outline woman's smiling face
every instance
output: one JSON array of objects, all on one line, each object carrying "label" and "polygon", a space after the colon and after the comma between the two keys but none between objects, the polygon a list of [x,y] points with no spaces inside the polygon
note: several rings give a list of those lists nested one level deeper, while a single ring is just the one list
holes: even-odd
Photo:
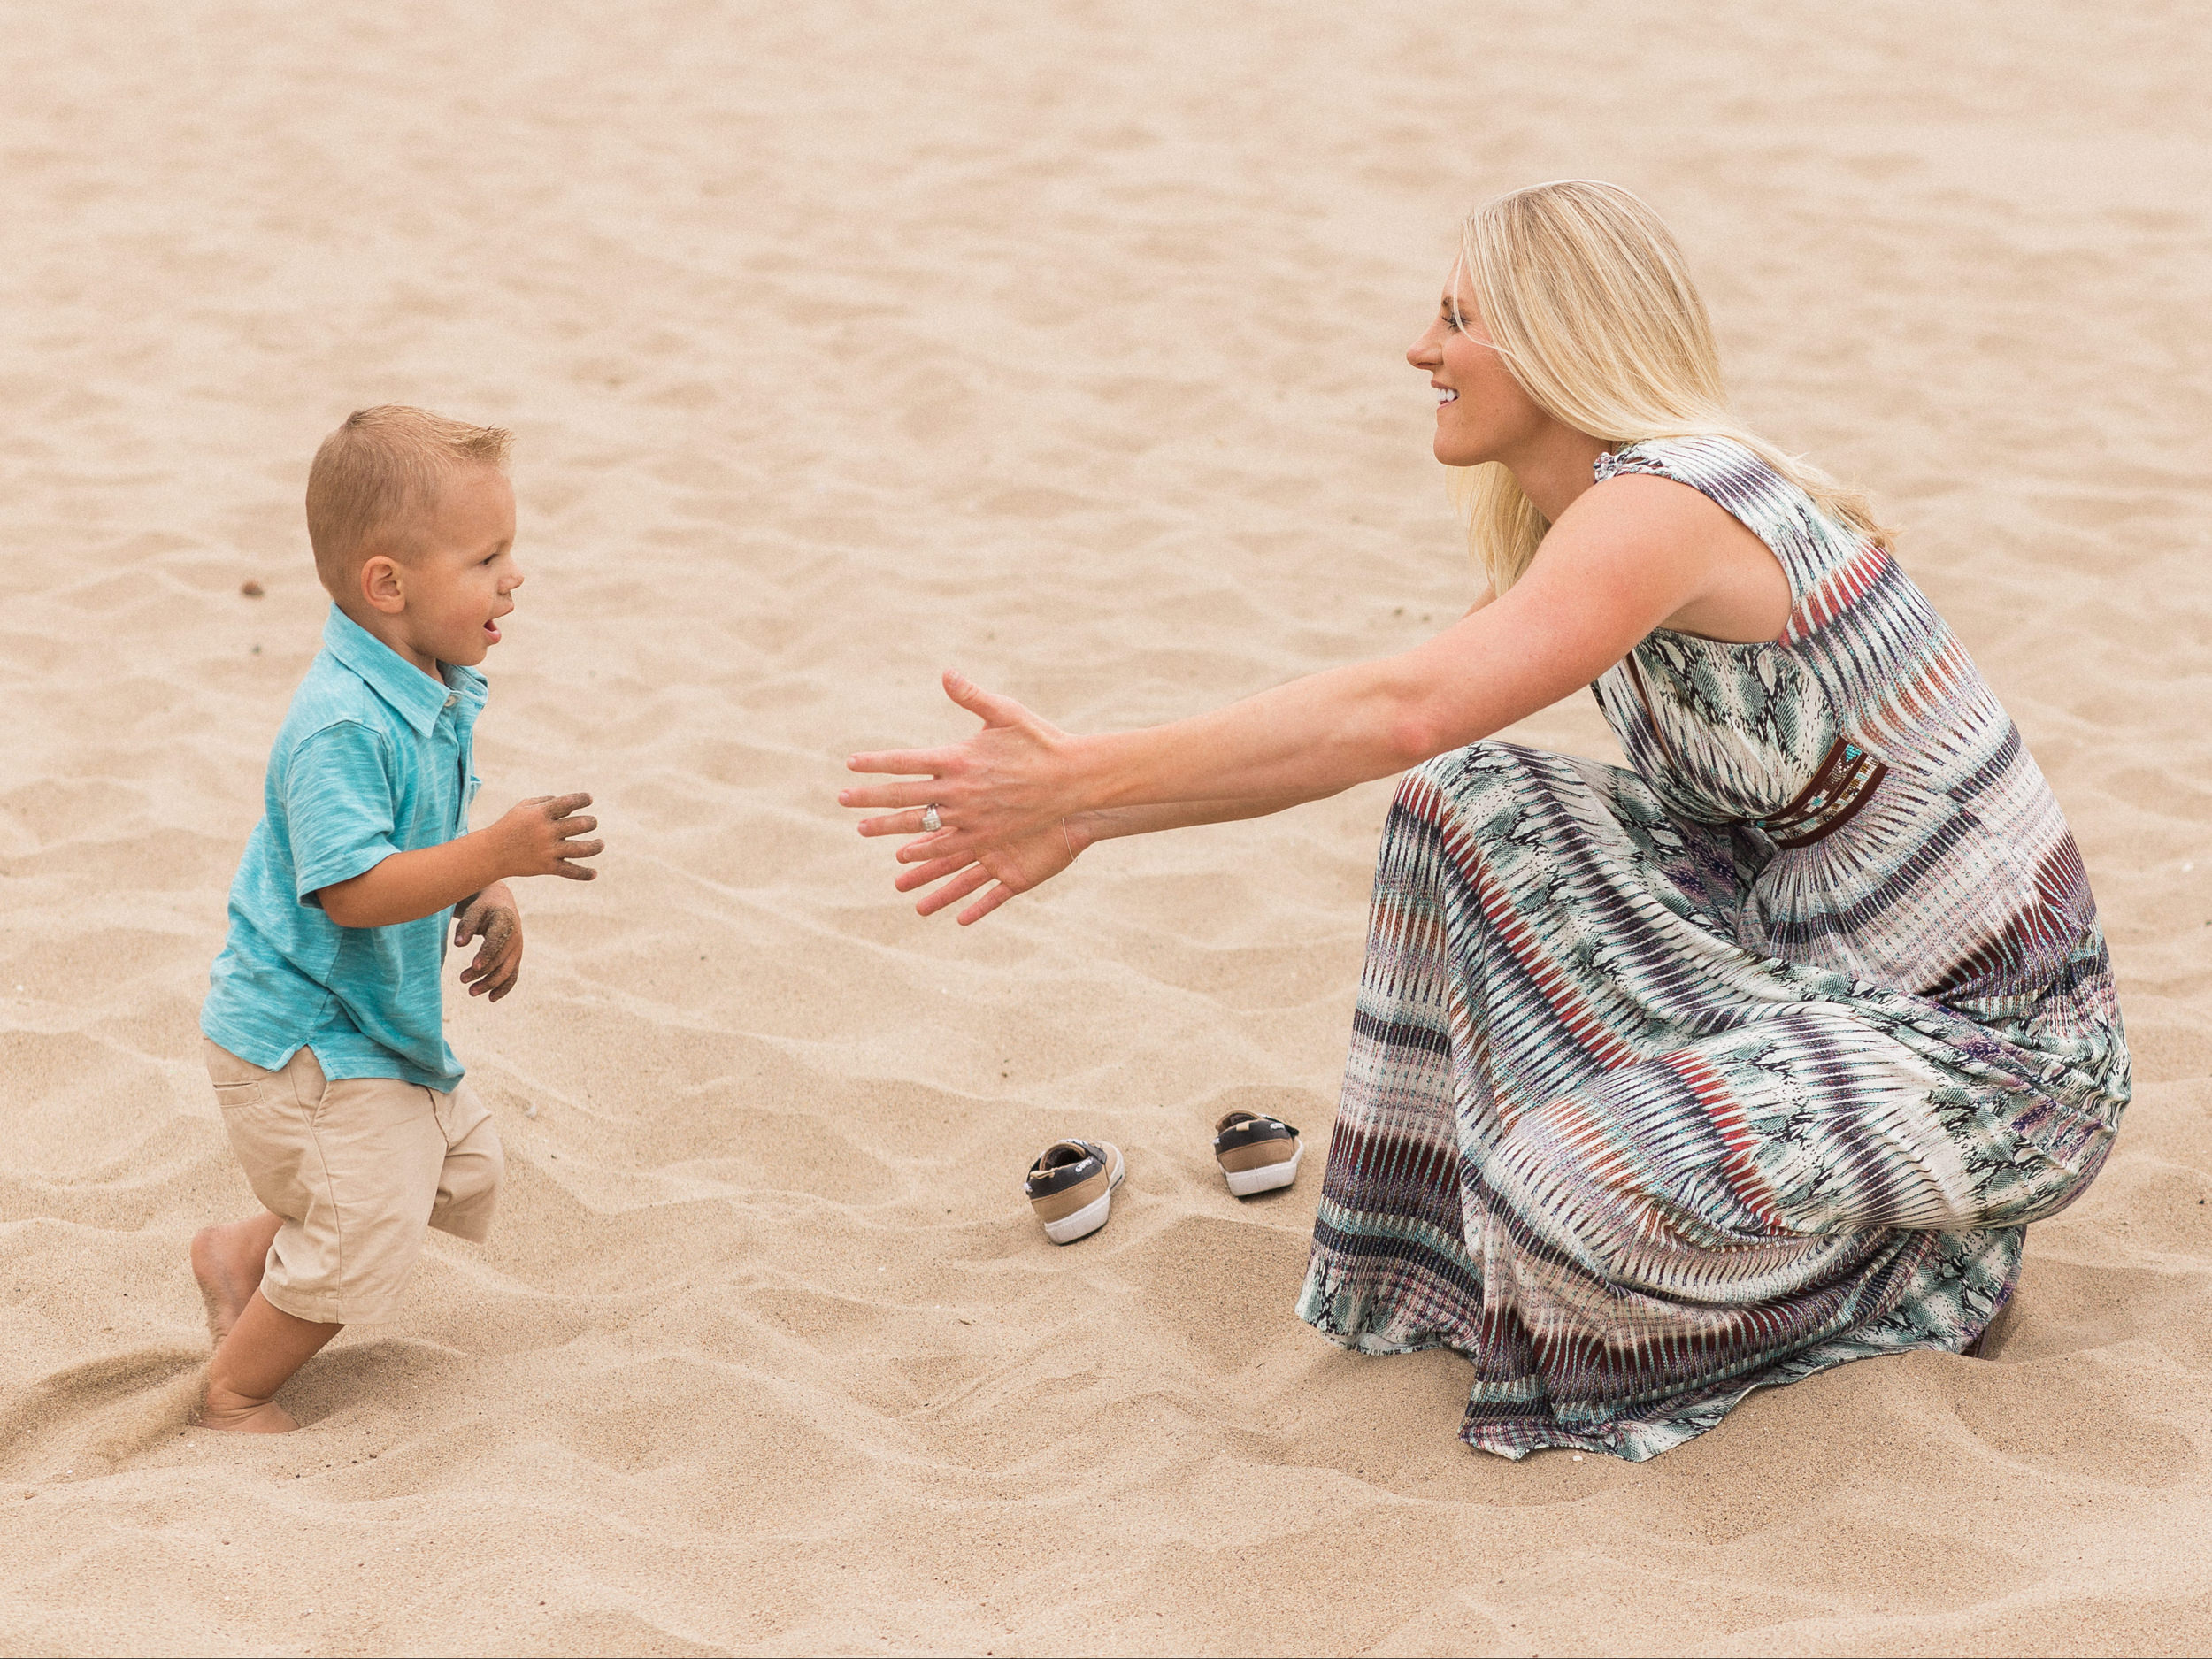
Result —
[{"label": "woman's smiling face", "polygon": [[1512,375],[1488,335],[1463,271],[1455,266],[1433,321],[1406,354],[1409,365],[1428,373],[1438,397],[1433,442],[1434,457],[1447,465],[1463,466],[1506,459],[1554,424]]}]

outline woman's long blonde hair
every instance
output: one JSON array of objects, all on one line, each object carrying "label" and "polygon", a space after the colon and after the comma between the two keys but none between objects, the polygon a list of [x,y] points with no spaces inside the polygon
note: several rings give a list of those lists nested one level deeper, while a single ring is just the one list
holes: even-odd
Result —
[{"label": "woman's long blonde hair", "polygon": [[[1463,272],[1488,333],[1511,375],[1546,413],[1613,449],[1646,439],[1713,434],[1734,440],[1806,491],[1824,511],[1887,547],[1891,539],[1864,495],[1736,425],[1731,417],[1709,319],[1678,245],[1655,212],[1627,189],[1595,180],[1563,180],[1525,188],[1484,203],[1463,222],[1457,277]],[[1499,595],[1523,574],[1549,526],[1502,464],[1452,469],[1451,493],[1467,518],[1471,548]]]}]

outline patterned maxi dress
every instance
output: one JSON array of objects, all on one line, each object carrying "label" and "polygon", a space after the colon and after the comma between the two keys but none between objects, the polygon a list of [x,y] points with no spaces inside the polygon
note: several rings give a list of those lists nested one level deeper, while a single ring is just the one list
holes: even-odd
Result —
[{"label": "patterned maxi dress", "polygon": [[1349,1060],[1299,1314],[1336,1341],[1377,1354],[1449,1345],[1476,1368],[1462,1438],[1505,1456],[1565,1446],[1642,1460],[1710,1428],[1747,1393],[1866,1356],[1970,1343],[2011,1293],[2025,1227],[2079,1195],[2105,1158],[2130,1092],[2127,1055],[2104,944],[2079,854],[2040,772],[1961,645],[1889,557],[1728,440],[1647,441],[1600,459],[1596,476],[1654,472],[1701,489],[1762,537],[1788,576],[1793,609],[1778,642],[1742,645],[1655,631],[1593,687],[1634,770],[1488,741],[1409,773],[1385,828]]}]

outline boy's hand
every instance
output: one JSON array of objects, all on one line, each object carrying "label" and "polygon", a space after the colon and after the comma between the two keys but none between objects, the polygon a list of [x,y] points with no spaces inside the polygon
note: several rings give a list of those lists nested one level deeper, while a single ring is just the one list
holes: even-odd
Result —
[{"label": "boy's hand", "polygon": [[557,875],[578,880],[595,879],[596,870],[570,861],[598,856],[604,849],[604,841],[576,839],[597,829],[596,818],[575,815],[592,803],[591,795],[581,793],[534,798],[519,803],[492,826],[507,874],[518,876]]},{"label": "boy's hand", "polygon": [[504,883],[495,883],[465,902],[457,918],[454,944],[462,947],[476,938],[482,941],[474,960],[459,976],[462,982],[470,985],[471,996],[488,995],[495,1003],[511,990],[518,979],[524,945],[518,907]]}]

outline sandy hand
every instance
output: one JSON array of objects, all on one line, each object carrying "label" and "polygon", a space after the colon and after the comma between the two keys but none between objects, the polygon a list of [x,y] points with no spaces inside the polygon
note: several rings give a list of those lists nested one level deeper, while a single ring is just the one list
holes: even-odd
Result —
[{"label": "sandy hand", "polygon": [[464,903],[457,918],[454,941],[457,948],[480,939],[481,942],[473,961],[459,976],[473,996],[488,995],[494,1003],[511,992],[518,979],[524,942],[518,906],[503,883],[495,883]]},{"label": "sandy hand", "polygon": [[590,794],[579,792],[557,796],[535,797],[518,803],[493,826],[508,874],[518,876],[557,875],[578,880],[595,879],[596,870],[572,861],[596,856],[605,849],[603,840],[580,840],[598,828],[597,819],[578,814],[593,801]]}]

